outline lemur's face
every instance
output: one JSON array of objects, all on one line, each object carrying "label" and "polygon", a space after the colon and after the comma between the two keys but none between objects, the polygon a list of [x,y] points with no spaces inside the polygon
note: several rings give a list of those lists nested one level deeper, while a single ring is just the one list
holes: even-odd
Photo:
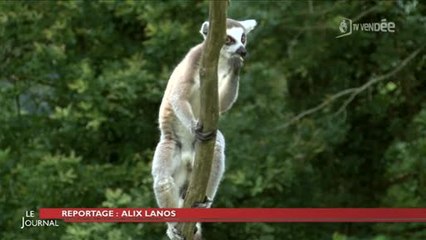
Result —
[{"label": "lemur's face", "polygon": [[[225,44],[221,50],[221,55],[228,58],[234,56],[238,56],[245,57],[247,53],[246,47],[247,41],[247,34],[252,30],[253,30],[256,25],[257,24],[255,20],[236,21],[231,19],[227,19],[226,39]],[[200,32],[205,39],[207,37],[208,27],[208,22],[204,22],[202,26]]]}]

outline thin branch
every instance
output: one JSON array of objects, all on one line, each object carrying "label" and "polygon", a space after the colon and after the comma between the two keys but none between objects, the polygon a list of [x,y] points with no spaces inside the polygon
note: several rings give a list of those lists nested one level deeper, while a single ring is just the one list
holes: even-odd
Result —
[{"label": "thin branch", "polygon": [[351,95],[344,103],[339,109],[336,113],[336,115],[337,115],[347,108],[346,107],[355,99],[355,97],[368,88],[373,85],[379,82],[387,79],[391,77],[403,69],[411,60],[415,58],[420,51],[421,51],[423,47],[421,47],[412,53],[405,59],[394,69],[388,73],[378,77],[373,78],[369,81],[363,85],[357,88],[355,88]]},{"label": "thin branch", "polygon": [[291,125],[305,117],[314,113],[322,109],[336,100],[342,97],[351,93],[355,88],[350,88],[333,95],[315,107],[309,109],[299,114],[286,123],[276,128],[275,130],[278,130],[286,128]]},{"label": "thin branch", "polygon": [[309,6],[309,12],[311,15],[314,11],[313,0],[309,0],[308,2]]},{"label": "thin branch", "polygon": [[[315,11],[313,11],[314,9],[313,5],[313,1],[309,1],[309,5],[308,11],[304,10],[300,11],[294,10],[292,12],[292,16],[304,16],[308,15],[311,16],[324,15],[333,11],[340,7],[344,7],[345,6],[343,2],[340,1],[334,2],[332,6],[328,6],[321,9],[318,8],[319,6],[315,8]],[[287,18],[287,19],[283,21],[291,21],[292,18]]]},{"label": "thin branch", "polygon": [[380,5],[376,5],[362,12],[353,18],[352,21],[356,22],[357,21],[371,13],[376,11],[380,9]]},{"label": "thin branch", "polygon": [[21,108],[20,95],[20,91],[18,91],[18,85],[19,78],[14,75],[12,75],[11,78],[12,79],[15,90],[17,90],[16,92],[17,92],[14,98],[16,107],[16,113],[18,118],[21,118]]},{"label": "thin branch", "polygon": [[314,107],[300,113],[291,119],[286,123],[274,129],[277,130],[284,129],[305,117],[312,114],[316,113],[340,98],[350,94],[344,103],[335,114],[338,114],[345,110],[348,105],[354,100],[356,96],[373,85],[379,82],[387,79],[391,77],[403,69],[409,62],[415,58],[424,47],[424,45],[412,53],[399,64],[396,68],[389,72],[383,75],[376,77],[370,78],[372,79],[359,87],[346,89],[333,95],[324,101],[320,104]]}]

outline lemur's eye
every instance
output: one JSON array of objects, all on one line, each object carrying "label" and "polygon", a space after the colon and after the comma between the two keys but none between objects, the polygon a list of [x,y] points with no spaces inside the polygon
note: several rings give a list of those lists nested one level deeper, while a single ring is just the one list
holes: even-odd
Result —
[{"label": "lemur's eye", "polygon": [[236,42],[235,39],[231,38],[233,37],[227,36],[225,44],[227,45],[231,45],[235,43]]},{"label": "lemur's eye", "polygon": [[244,33],[241,38],[241,41],[244,45],[246,41],[246,37]]}]

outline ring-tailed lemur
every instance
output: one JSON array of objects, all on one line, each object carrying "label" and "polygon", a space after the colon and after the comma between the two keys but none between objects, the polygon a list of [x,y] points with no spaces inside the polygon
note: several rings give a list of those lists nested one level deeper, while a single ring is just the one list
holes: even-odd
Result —
[{"label": "ring-tailed lemur", "polygon": [[[158,205],[162,208],[178,208],[182,206],[193,165],[196,139],[205,140],[200,132],[198,124],[200,105],[200,63],[205,41],[204,41],[191,49],[174,70],[168,82],[159,111],[159,126],[161,133],[160,141],[156,148],[153,160],[152,173],[154,180],[154,191]],[[257,24],[255,20],[238,21],[227,18],[226,41],[220,52],[218,64],[218,78],[219,110],[221,114],[229,110],[238,97],[239,73],[243,63],[243,57],[247,55],[246,47],[247,35]],[[214,198],[224,171],[225,154],[224,156],[225,140],[219,129],[216,133],[216,141],[211,172],[206,194],[208,201],[202,206],[210,208],[211,202]],[[168,223],[167,235],[172,239],[182,239],[181,235],[175,227],[176,223]],[[204,22],[201,27],[200,32],[206,40],[209,23]],[[200,238],[201,234],[200,224],[197,224],[197,232],[194,238]]]}]

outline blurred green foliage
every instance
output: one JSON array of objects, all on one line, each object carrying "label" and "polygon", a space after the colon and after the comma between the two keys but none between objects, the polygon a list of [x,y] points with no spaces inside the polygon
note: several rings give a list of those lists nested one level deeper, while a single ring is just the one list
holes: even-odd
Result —
[{"label": "blurred green foliage", "polygon": [[[377,1],[232,1],[228,16],[237,19],[257,18],[259,25],[249,37],[249,54],[241,78],[239,99],[231,111],[221,118],[220,127],[227,140],[227,170],[215,203],[215,207],[426,207],[426,74],[424,49],[400,71],[361,92],[340,112],[346,98],[339,99],[289,125],[294,116],[329,100],[333,94],[363,85],[372,78],[391,72],[411,53],[423,47],[425,42],[426,6],[418,0]],[[59,228],[26,228],[20,231],[20,221],[25,211],[45,207],[154,207],[155,202],[151,187],[150,163],[158,137],[157,123],[158,109],[167,80],[173,68],[191,47],[202,40],[197,30],[208,15],[208,3],[199,1],[1,1],[0,9],[0,238],[6,240],[19,239],[165,239],[165,225],[157,224],[71,224],[61,223]],[[316,239],[355,240],[426,239],[426,225],[417,223],[382,224],[352,223],[295,224],[285,223],[214,223],[205,225],[205,238],[210,239]],[[396,23],[396,33],[355,32],[347,37],[336,39],[340,17],[350,18],[357,22],[378,22],[383,18]]]}]

